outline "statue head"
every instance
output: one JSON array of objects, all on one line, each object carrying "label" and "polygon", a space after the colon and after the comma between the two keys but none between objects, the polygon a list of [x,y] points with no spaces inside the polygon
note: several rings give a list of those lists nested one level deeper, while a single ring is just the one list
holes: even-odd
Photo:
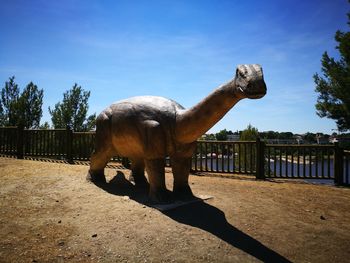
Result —
[{"label": "statue head", "polygon": [[239,94],[241,94],[242,98],[258,99],[263,97],[266,93],[266,85],[264,81],[262,69],[260,65],[256,64],[250,64],[248,65],[238,65],[237,67],[236,74],[234,82],[237,90]]}]

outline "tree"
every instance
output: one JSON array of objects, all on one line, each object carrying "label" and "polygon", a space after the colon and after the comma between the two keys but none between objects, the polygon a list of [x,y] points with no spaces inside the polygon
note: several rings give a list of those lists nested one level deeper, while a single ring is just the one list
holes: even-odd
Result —
[{"label": "tree", "polygon": [[[251,149],[244,147],[239,147],[239,145],[236,145],[235,153],[236,151],[240,156],[240,158],[236,159],[235,164],[236,166],[240,165],[242,167],[246,167],[247,169],[248,170],[253,171],[253,170],[256,166],[256,149],[255,147],[249,148]],[[255,141],[259,135],[258,129],[249,124],[246,129],[241,132],[240,137],[240,141]]]},{"label": "tree", "polygon": [[221,130],[217,133],[215,135],[216,140],[221,141],[226,141],[227,139],[227,130],[225,129],[223,130]]},{"label": "tree", "polygon": [[233,135],[233,132],[230,130],[223,129],[225,130],[221,130],[217,133],[215,135],[216,140],[221,141],[226,141],[228,139],[228,135]]},{"label": "tree", "polygon": [[241,132],[240,137],[240,141],[255,141],[256,139],[259,135],[258,129],[254,127],[250,124],[249,124],[246,129]]},{"label": "tree", "polygon": [[274,131],[267,131],[263,132],[259,132],[260,137],[266,139],[278,139],[279,137],[279,133]]},{"label": "tree", "polygon": [[39,90],[37,86],[31,82],[30,82],[23,91],[18,101],[18,107],[20,115],[18,118],[18,123],[22,125],[26,128],[38,128],[40,124],[40,120],[42,116],[43,93],[43,89]]},{"label": "tree", "polygon": [[[338,30],[335,35],[335,39],[338,44],[335,48],[339,50],[340,55],[340,59],[337,61],[333,58],[329,56],[327,52],[324,53],[321,60],[323,77],[319,76],[317,73],[313,75],[316,86],[315,91],[319,93],[316,105],[315,104],[317,116],[326,117],[335,120],[339,131],[343,131],[350,130],[350,32],[345,33]],[[348,25],[350,25],[350,13],[348,13],[348,18],[349,20]]]},{"label": "tree", "polygon": [[1,91],[0,106],[0,122],[1,126],[13,126],[18,125],[18,108],[19,90],[18,86],[15,82],[15,78],[14,76],[9,78],[9,81],[6,81],[4,86]]},{"label": "tree", "polygon": [[66,91],[63,95],[63,101],[56,103],[54,109],[49,108],[49,112],[51,116],[51,120],[54,128],[65,128],[68,126],[75,131],[88,131],[93,129],[95,126],[96,113],[87,117],[88,108],[88,100],[90,96],[90,91],[86,91],[76,84],[75,83],[71,90]]},{"label": "tree", "polygon": [[288,140],[293,139],[294,135],[292,132],[280,132],[279,135],[279,139],[286,140]]},{"label": "tree", "polygon": [[46,121],[38,127],[41,129],[46,129],[44,130],[50,129],[50,126],[48,122]]},{"label": "tree", "polygon": [[0,126],[16,126],[20,125],[26,128],[35,128],[39,127],[41,117],[42,117],[43,90],[39,90],[37,86],[31,82],[28,84],[21,94],[18,85],[14,82],[15,76],[9,78],[9,81],[5,82],[5,86],[1,89],[0,106]]},{"label": "tree", "polygon": [[306,132],[308,133],[304,133],[306,134],[303,136],[305,141],[308,143],[315,143],[316,141],[316,134],[310,132]]}]

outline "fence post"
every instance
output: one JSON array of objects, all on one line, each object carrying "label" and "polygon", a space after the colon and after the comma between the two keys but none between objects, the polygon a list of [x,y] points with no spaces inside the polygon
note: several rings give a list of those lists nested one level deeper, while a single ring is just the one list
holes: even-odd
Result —
[{"label": "fence post", "polygon": [[343,159],[344,153],[342,148],[340,147],[338,142],[335,142],[334,145],[334,183],[338,185],[343,185]]},{"label": "fence post", "polygon": [[67,124],[66,131],[66,161],[71,164],[73,163],[73,155],[72,151],[73,141],[73,131]]},{"label": "fence post", "polygon": [[265,173],[264,169],[265,157],[264,158],[265,152],[265,143],[261,141],[259,137],[256,140],[256,179],[265,179]]},{"label": "fence post", "polygon": [[17,125],[17,149],[16,156],[17,154],[17,159],[23,159],[24,157],[24,127],[23,125],[19,125],[18,127]]}]

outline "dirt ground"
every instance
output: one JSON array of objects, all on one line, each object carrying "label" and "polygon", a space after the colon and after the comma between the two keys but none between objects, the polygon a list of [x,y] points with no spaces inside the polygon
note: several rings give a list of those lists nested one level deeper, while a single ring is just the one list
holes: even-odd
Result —
[{"label": "dirt ground", "polygon": [[[136,191],[123,175],[128,179],[129,171],[120,169],[105,169],[109,183],[102,187],[86,182],[85,177],[89,166],[15,159],[0,157],[0,262],[260,262],[350,262],[350,189],[331,186],[306,184],[294,181],[258,181],[241,177],[234,179],[192,175],[190,179],[192,190],[197,195],[212,195],[213,199],[180,207],[167,212],[161,212],[149,206],[143,192]],[[171,173],[167,173],[167,182],[171,190]]]}]

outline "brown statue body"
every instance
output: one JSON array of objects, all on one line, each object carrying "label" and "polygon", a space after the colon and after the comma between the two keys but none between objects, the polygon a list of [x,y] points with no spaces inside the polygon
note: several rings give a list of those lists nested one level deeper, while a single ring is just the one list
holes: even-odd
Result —
[{"label": "brown statue body", "polygon": [[[261,66],[255,65],[241,65],[237,67],[235,78],[217,89],[195,106],[187,110],[177,103],[166,98],[150,96],[135,97],[114,103],[102,112],[98,117],[96,123],[96,136],[95,151],[92,155],[88,179],[94,182],[105,182],[104,169],[110,159],[115,155],[127,157],[131,160],[132,175],[136,186],[149,186],[149,198],[155,202],[169,202],[171,198],[170,193],[166,190],[164,169],[166,156],[170,156],[174,178],[173,193],[176,198],[185,199],[193,197],[188,181],[192,155],[195,149],[197,139],[216,123],[240,100],[244,98],[250,98],[254,99],[263,97],[266,92],[266,86],[264,81]],[[148,176],[148,183],[144,173],[145,168]]]}]

